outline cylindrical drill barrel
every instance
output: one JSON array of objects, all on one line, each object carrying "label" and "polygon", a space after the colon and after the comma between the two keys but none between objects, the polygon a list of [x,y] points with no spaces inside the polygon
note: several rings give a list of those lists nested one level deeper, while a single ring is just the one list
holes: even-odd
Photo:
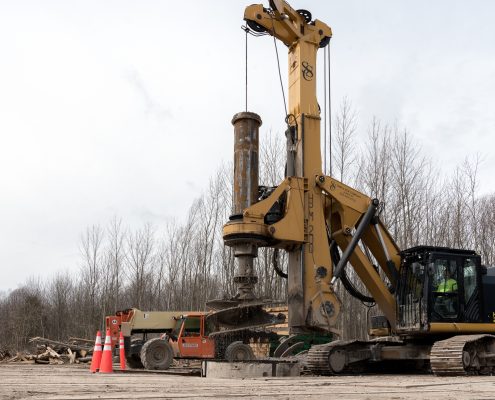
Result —
[{"label": "cylindrical drill barrel", "polygon": [[[262,122],[260,116],[251,112],[241,112],[234,115],[232,122],[234,129],[235,138],[234,143],[234,182],[233,205],[233,218],[242,218],[242,214],[245,209],[257,202],[258,196],[259,158],[258,156],[259,142],[259,128]],[[237,300],[246,301],[256,299],[253,290],[257,280],[253,265],[253,260],[257,255],[257,246],[248,240],[244,243],[238,243],[234,248],[234,254],[237,260],[237,271],[234,281],[237,286],[238,294],[235,296]]]},{"label": "cylindrical drill barrel", "polygon": [[234,133],[235,137],[234,144],[234,182],[233,205],[233,214],[236,215],[242,214],[244,209],[257,202],[258,190],[259,160],[258,154],[259,146],[259,128],[262,123],[260,116],[255,113],[249,112],[241,112],[234,115],[232,122],[234,126]]}]

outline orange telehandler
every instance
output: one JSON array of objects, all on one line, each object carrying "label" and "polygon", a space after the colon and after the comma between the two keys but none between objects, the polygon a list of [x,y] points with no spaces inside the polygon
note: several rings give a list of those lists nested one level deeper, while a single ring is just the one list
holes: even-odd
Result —
[{"label": "orange telehandler", "polygon": [[[256,359],[253,349],[269,351],[270,343],[278,343],[279,336],[272,330],[249,329],[254,326],[232,326],[227,330],[214,313],[196,312],[143,311],[133,308],[118,312],[114,315],[106,317],[106,329],[110,329],[114,348],[118,341],[119,333],[123,332],[126,361],[131,368],[141,368],[163,370],[169,368],[173,359],[225,359],[231,361],[237,360]],[[269,325],[285,322],[285,317],[283,313],[275,312]],[[153,334],[161,334],[157,337],[147,337]],[[261,324],[257,323],[255,327],[259,328]],[[135,336],[142,333],[141,337]]]}]

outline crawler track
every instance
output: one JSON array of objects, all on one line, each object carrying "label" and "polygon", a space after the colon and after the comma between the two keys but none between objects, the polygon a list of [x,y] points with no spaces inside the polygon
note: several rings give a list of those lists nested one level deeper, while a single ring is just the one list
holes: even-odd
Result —
[{"label": "crawler track", "polygon": [[[306,359],[306,366],[311,372],[317,375],[332,375],[336,373],[350,372],[350,368],[345,365],[345,353],[352,345],[360,343],[359,341],[344,341],[339,340],[325,344],[312,346],[309,350]],[[332,361],[333,361],[334,368],[331,367]]]},{"label": "crawler track", "polygon": [[[409,342],[408,344],[380,342],[350,341],[336,341],[327,344],[314,346],[307,352],[306,367],[315,375],[327,375],[369,372],[373,373],[382,372],[395,373],[399,372],[418,373],[428,372],[430,366],[432,372],[438,376],[482,375],[495,373],[495,336],[488,334],[477,334],[473,335],[459,335],[436,342],[430,347],[424,344],[416,344]],[[394,352],[393,346],[397,346],[398,353]],[[423,354],[424,358],[417,356]]]},{"label": "crawler track", "polygon": [[430,355],[430,362],[433,373],[438,376],[451,376],[472,375],[492,373],[494,370],[493,360],[495,355],[490,353],[490,349],[495,345],[495,336],[486,334],[478,335],[461,335],[437,342],[433,345]]}]

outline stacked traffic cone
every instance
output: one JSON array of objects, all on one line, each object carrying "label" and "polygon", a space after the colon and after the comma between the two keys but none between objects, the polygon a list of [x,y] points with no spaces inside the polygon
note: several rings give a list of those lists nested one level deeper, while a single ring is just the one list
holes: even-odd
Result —
[{"label": "stacked traffic cone", "polygon": [[94,373],[98,371],[100,364],[102,356],[102,349],[101,332],[97,330],[97,335],[96,337],[95,344],[91,361],[90,370],[90,372]]},{"label": "stacked traffic cone", "polygon": [[113,364],[112,366],[113,356],[111,336],[110,330],[107,330],[106,335],[100,366],[99,371],[101,373],[112,373],[113,371]]},{"label": "stacked traffic cone", "polygon": [[124,342],[124,338],[122,332],[120,332],[119,342],[119,346],[120,364],[120,370],[123,371],[126,369],[125,351]]}]

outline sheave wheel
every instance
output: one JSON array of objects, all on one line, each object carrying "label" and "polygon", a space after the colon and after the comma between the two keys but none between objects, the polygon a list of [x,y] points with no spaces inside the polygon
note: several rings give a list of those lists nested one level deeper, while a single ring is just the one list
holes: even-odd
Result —
[{"label": "sheave wheel", "polygon": [[173,351],[169,343],[162,339],[158,338],[153,338],[146,342],[142,347],[140,355],[141,361],[145,369],[154,370],[165,370],[169,368],[172,362],[173,358]]},{"label": "sheave wheel", "polygon": [[252,349],[250,346],[240,341],[237,341],[230,344],[227,348],[225,352],[225,359],[230,362],[249,360],[257,359],[256,358]]}]

